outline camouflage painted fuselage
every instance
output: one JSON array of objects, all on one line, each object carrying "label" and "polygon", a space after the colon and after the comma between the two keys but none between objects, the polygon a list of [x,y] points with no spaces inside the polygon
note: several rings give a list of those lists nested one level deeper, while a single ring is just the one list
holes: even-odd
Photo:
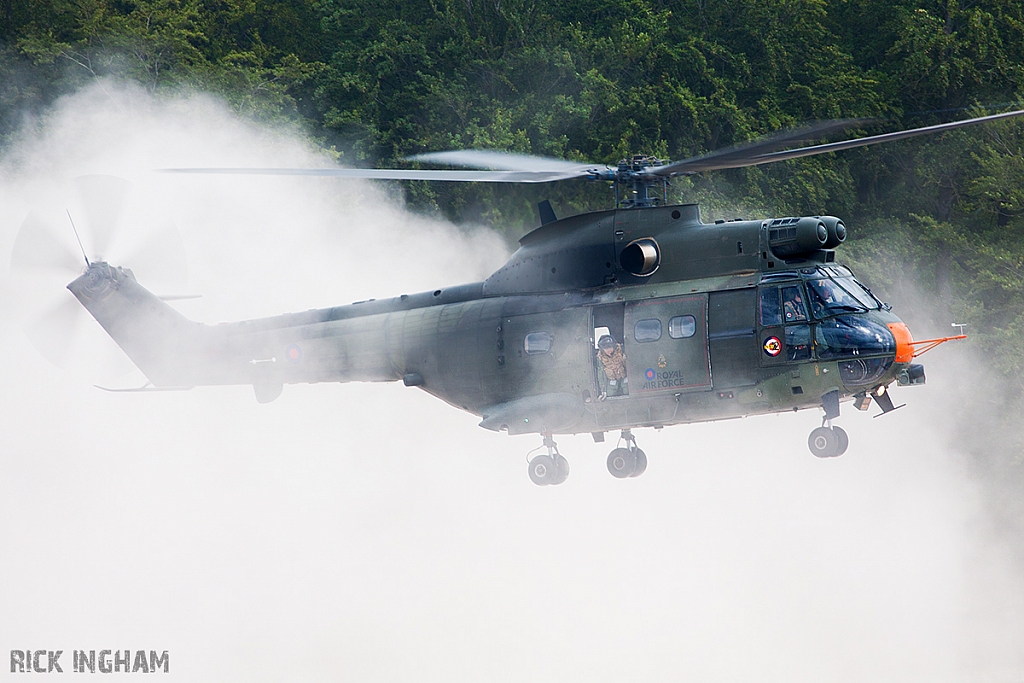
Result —
[{"label": "camouflage painted fuselage", "polygon": [[[575,433],[712,420],[822,406],[822,397],[836,391],[844,399],[890,384],[910,362],[897,340],[902,323],[863,289],[849,294],[859,305],[838,308],[821,298],[822,285],[853,289],[851,273],[833,263],[834,251],[811,234],[812,250],[798,246],[811,219],[794,219],[701,223],[696,205],[590,213],[551,223],[527,235],[506,265],[482,283],[258,320],[209,326],[189,321],[140,286],[129,272],[100,263],[68,286],[156,386],[251,384],[262,401],[275,398],[284,384],[320,382],[403,381],[483,418],[481,426],[511,433]],[[629,394],[602,399],[602,372],[595,356],[595,338],[599,333],[610,333],[625,349]],[[642,262],[644,243],[652,243],[657,262]],[[802,297],[802,314],[791,306],[794,293]]]}]

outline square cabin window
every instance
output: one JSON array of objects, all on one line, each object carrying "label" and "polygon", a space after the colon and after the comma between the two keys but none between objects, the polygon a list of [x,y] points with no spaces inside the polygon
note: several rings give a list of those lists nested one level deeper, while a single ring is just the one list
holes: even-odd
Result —
[{"label": "square cabin window", "polygon": [[690,315],[677,316],[670,319],[668,325],[668,333],[671,338],[676,339],[688,338],[694,335],[696,330],[696,321],[694,316]]},{"label": "square cabin window", "polygon": [[542,354],[550,352],[554,336],[547,332],[534,332],[526,335],[525,339],[524,348],[527,354],[532,355]]},{"label": "square cabin window", "polygon": [[634,337],[637,342],[653,342],[659,340],[662,335],[662,324],[660,319],[645,319],[636,322],[634,328]]}]

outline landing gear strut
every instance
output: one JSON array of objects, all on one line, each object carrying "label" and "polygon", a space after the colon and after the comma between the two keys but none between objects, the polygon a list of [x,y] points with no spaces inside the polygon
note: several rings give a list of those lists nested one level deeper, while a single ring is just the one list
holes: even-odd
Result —
[{"label": "landing gear strut", "polygon": [[808,440],[808,446],[813,455],[820,458],[828,458],[840,456],[847,450],[849,443],[849,438],[845,431],[838,426],[832,427],[832,420],[840,416],[839,393],[837,389],[822,395],[822,407],[824,411],[822,426],[813,430],[810,434]]},{"label": "landing gear strut", "polygon": [[840,427],[830,425],[831,420],[825,419],[822,426],[813,430],[810,434],[808,440],[808,446],[813,455],[820,458],[838,457],[847,451],[849,443],[849,438],[846,432]]},{"label": "landing gear strut", "polygon": [[[635,439],[629,429],[624,429],[621,433],[618,447],[611,451],[607,459],[607,466],[610,473],[617,478],[627,478],[640,476],[647,468],[647,458],[645,453],[637,447]],[[625,441],[625,447],[621,446]]]},{"label": "landing gear strut", "polygon": [[569,463],[559,452],[551,434],[545,434],[542,448],[547,448],[547,454],[540,454],[529,460],[528,472],[532,482],[540,486],[555,485],[563,483],[569,475]]}]

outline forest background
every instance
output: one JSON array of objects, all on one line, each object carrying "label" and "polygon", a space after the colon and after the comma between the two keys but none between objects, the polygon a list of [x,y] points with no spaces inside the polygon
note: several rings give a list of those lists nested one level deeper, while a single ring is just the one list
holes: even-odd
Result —
[{"label": "forest background", "polygon": [[[457,148],[487,148],[607,163],[640,152],[678,160],[814,119],[858,117],[877,121],[854,135],[864,135],[1024,107],[1024,4],[1016,0],[288,0],[0,0],[0,150],[58,98],[103,77],[131,80],[157,93],[188,89],[216,93],[245,117],[298,129],[346,165],[403,166],[406,155]],[[877,290],[887,295],[915,330],[946,335],[951,321],[968,323],[970,351],[978,361],[964,381],[964,410],[957,416],[959,445],[978,475],[1008,484],[994,504],[1002,524],[1024,531],[1024,378],[1024,122],[1017,120],[865,149],[676,180],[669,201],[700,201],[705,219],[820,214],[843,216],[851,236],[841,255]],[[612,195],[604,185],[575,181],[540,187],[411,183],[401,185],[408,206],[467,225],[488,225],[513,241],[536,224],[535,203],[549,197],[560,215],[609,207]]]}]

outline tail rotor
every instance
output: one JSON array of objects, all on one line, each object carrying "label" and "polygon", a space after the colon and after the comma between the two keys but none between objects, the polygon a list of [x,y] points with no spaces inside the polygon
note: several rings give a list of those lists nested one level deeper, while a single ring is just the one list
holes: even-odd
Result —
[{"label": "tail rotor", "polygon": [[172,220],[151,205],[133,196],[131,183],[115,176],[95,175],[77,178],[74,182],[79,201],[71,206],[40,207],[32,211],[23,223],[15,240],[11,255],[11,271],[15,308],[26,336],[41,355],[58,367],[93,382],[123,381],[124,376],[139,372],[119,348],[66,288],[67,284],[84,273],[91,263],[108,261],[131,269],[140,282],[158,293],[177,294],[184,290],[186,282],[184,246]]}]

